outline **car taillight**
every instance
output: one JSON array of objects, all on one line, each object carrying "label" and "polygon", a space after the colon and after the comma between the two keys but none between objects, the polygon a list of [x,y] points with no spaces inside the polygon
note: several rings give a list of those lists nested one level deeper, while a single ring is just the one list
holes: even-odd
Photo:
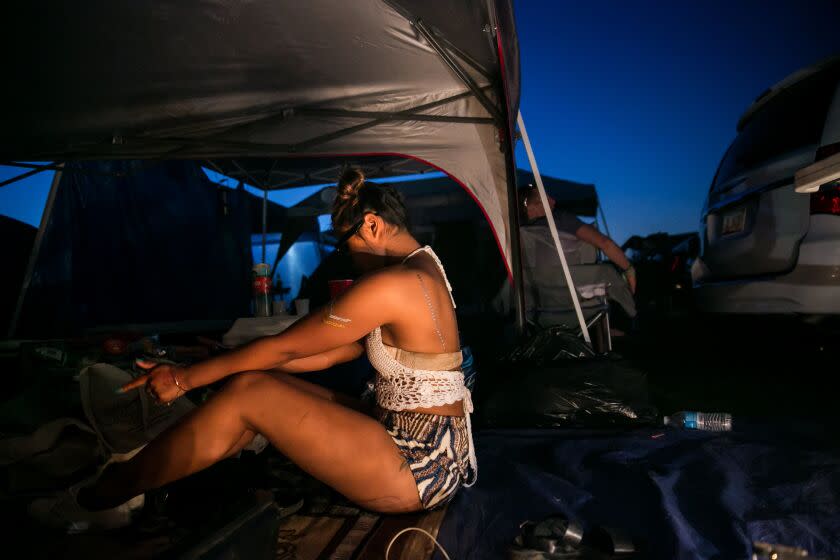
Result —
[{"label": "car taillight", "polygon": [[815,158],[815,162],[820,161],[838,153],[840,153],[840,142],[823,146],[822,146],[817,150]]},{"label": "car taillight", "polygon": [[822,190],[811,194],[810,214],[821,214],[840,215],[840,184],[827,189],[824,186]]}]

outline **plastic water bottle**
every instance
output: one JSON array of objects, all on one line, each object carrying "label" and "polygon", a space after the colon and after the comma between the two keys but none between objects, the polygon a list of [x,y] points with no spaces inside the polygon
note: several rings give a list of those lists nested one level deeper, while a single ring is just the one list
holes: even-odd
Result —
[{"label": "plastic water bottle", "polygon": [[725,413],[708,413],[692,411],[681,411],[673,414],[674,415],[664,417],[664,424],[668,426],[673,426],[678,428],[709,431],[730,431],[732,428],[732,418],[731,414]]}]

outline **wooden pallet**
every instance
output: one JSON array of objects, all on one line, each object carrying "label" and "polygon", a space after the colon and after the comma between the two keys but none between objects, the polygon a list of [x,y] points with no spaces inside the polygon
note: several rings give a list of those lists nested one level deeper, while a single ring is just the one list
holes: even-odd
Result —
[{"label": "wooden pallet", "polygon": [[[381,515],[345,506],[333,506],[323,512],[295,514],[281,521],[278,534],[277,560],[383,560],[388,545],[397,533],[408,527],[419,527],[436,537],[446,512],[446,507],[427,512],[397,515]],[[425,535],[416,531],[411,531],[400,536],[391,547],[390,559],[430,560],[435,548],[434,543]]]}]

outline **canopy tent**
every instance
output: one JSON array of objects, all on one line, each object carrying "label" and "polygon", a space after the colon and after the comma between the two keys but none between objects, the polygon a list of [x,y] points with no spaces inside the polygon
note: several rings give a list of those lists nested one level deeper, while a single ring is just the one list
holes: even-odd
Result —
[{"label": "canopy tent", "polygon": [[6,20],[16,22],[15,32],[2,36],[4,52],[16,54],[6,62],[16,87],[5,88],[0,111],[4,124],[0,137],[0,161],[67,161],[81,159],[202,159],[222,169],[238,168],[246,157],[267,159],[267,181],[253,180],[259,188],[271,188],[271,178],[288,166],[297,171],[306,159],[332,160],[331,166],[406,159],[447,173],[475,198],[491,225],[511,277],[519,268],[518,219],[514,202],[513,125],[519,102],[518,46],[511,0],[474,0],[428,3],[418,0],[361,0],[350,3],[315,0],[303,4],[294,2],[210,0],[124,4],[95,0],[82,11],[66,0],[55,0],[48,9],[30,3],[13,6]]},{"label": "canopy tent", "polygon": [[[542,179],[547,193],[554,198],[558,206],[579,216],[596,217],[601,204],[594,184],[588,184],[542,175]],[[535,185],[536,183],[533,173],[520,168],[516,170],[517,174],[517,184],[520,188],[530,185]]]},{"label": "canopy tent", "polygon": [[[259,0],[248,3],[204,0],[127,4],[96,0],[82,11],[68,1],[56,1],[49,11],[37,4],[17,4],[7,16],[21,36],[5,35],[4,51],[18,53],[8,63],[17,86],[5,89],[6,102],[0,106],[4,126],[0,136],[0,159],[54,161],[81,159],[175,158],[212,159],[228,170],[246,156],[270,159],[264,180],[255,181],[258,187],[275,187],[272,177],[302,167],[299,158],[336,157],[412,160],[446,172],[475,196],[491,223],[508,262],[514,257],[508,201],[512,164],[511,131],[518,104],[519,78],[517,45],[511,0],[478,0],[431,4],[417,0],[361,0],[350,3],[315,0],[305,3]],[[46,85],[61,84],[61,95]]]}]

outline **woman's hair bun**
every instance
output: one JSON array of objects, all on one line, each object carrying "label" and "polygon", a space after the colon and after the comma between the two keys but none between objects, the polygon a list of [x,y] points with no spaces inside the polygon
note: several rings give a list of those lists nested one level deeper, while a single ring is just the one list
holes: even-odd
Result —
[{"label": "woman's hair bun", "polygon": [[355,200],[358,196],[359,189],[364,185],[365,181],[364,173],[359,168],[349,168],[343,172],[338,182],[338,189],[337,196],[340,201],[346,203]]},{"label": "woman's hair bun", "polygon": [[398,229],[409,229],[408,213],[401,195],[393,186],[374,182],[366,183],[364,174],[359,168],[349,168],[342,173],[337,185],[337,190],[332,209],[332,223],[334,231],[343,232],[357,223],[364,217],[365,213],[371,212],[381,217],[384,221]]}]

